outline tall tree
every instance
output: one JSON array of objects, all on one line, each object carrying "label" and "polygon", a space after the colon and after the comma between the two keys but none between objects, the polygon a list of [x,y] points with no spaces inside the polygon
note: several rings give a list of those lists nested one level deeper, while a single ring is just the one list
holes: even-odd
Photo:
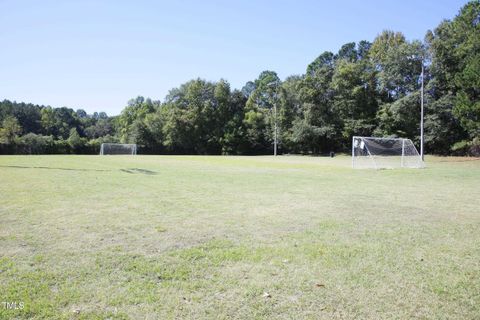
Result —
[{"label": "tall tree", "polygon": [[[120,140],[125,143],[136,143],[138,138],[139,127],[143,126],[143,121],[148,114],[152,113],[160,106],[160,102],[156,101],[152,101],[151,99],[146,99],[142,96],[138,96],[137,98],[128,101],[128,105],[124,108],[120,114],[117,119],[117,127],[119,132]],[[96,116],[100,119],[100,114]]]},{"label": "tall tree", "polygon": [[367,55],[366,48],[362,48],[362,55],[352,59],[353,53],[357,54],[359,52],[350,46],[351,55],[339,54],[332,80],[331,86],[334,91],[333,106],[333,110],[340,119],[342,126],[342,134],[344,147],[350,144],[351,138],[354,135],[370,136],[375,128],[376,124],[375,118],[378,107],[377,94],[377,83],[376,78],[377,72]]},{"label": "tall tree", "polygon": [[[426,37],[432,57],[432,83],[431,94],[436,106],[445,106],[440,110],[436,110],[443,117],[438,117],[433,114],[436,125],[431,128],[449,128],[451,133],[448,140],[451,145],[452,139],[461,140],[452,147],[457,150],[465,147],[471,151],[480,150],[480,83],[479,79],[480,69],[480,0],[470,2],[463,7],[458,15],[451,21],[445,20],[433,31],[429,31]],[[443,148],[442,141],[438,139],[433,141],[434,145],[439,144]],[[442,136],[438,130],[434,130],[435,135]]]},{"label": "tall tree", "polygon": [[21,132],[22,132],[22,128],[19,123],[19,122],[16,117],[11,116],[7,116],[2,122],[2,124],[0,128],[0,142],[7,144],[14,144],[16,139]]},{"label": "tall tree", "polygon": [[[380,107],[377,116],[378,126],[375,131],[375,135],[384,136],[396,136],[407,137],[417,142],[419,141],[420,105],[420,84],[422,64],[427,56],[425,48],[421,42],[417,41],[408,42],[400,32],[385,31],[375,39],[370,50],[371,56],[378,74]],[[428,80],[428,76],[423,79]]]},{"label": "tall tree", "polygon": [[274,105],[279,103],[278,99],[279,89],[281,82],[275,71],[262,71],[254,83],[255,88],[248,98],[246,105],[244,124],[246,128],[246,137],[250,143],[253,152],[268,153],[273,149],[275,121],[276,121],[274,110]]},{"label": "tall tree", "polygon": [[335,68],[336,57],[330,52],[324,52],[307,67],[307,72],[300,86],[300,95],[302,102],[302,117],[293,122],[292,135],[292,141],[302,146],[303,152],[312,152],[314,153],[332,151],[336,148],[340,130],[339,117],[335,113],[333,109],[333,101],[334,93],[331,84]]},{"label": "tall tree", "polygon": [[280,85],[278,98],[279,102],[278,107],[278,126],[280,146],[280,150],[283,152],[300,152],[302,148],[298,148],[292,139],[293,127],[294,121],[302,116],[302,101],[300,93],[300,89],[303,81],[303,76],[290,76],[285,79],[285,81]]}]

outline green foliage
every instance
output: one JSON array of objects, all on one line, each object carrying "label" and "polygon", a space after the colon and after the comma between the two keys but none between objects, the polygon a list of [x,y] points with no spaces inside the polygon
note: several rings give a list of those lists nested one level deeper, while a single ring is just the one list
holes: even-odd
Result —
[{"label": "green foliage", "polygon": [[13,144],[20,133],[21,133],[22,129],[17,118],[16,118],[12,116],[8,116],[3,120],[2,125],[0,129],[0,142],[2,143],[9,144]]},{"label": "green foliage", "polygon": [[366,60],[360,60],[353,63],[350,58],[340,60],[333,76],[332,81],[332,88],[335,93],[333,104],[333,109],[339,117],[343,128],[342,135],[346,143],[350,143],[350,138],[354,135],[370,136],[376,125],[375,116],[378,106],[376,87],[376,73],[370,61]]},{"label": "green foliage", "polygon": [[33,133],[29,133],[19,138],[17,148],[17,152],[27,154],[38,154],[53,153],[55,149],[55,141],[53,136],[48,136],[38,135]]},{"label": "green foliage", "polygon": [[[467,134],[462,128],[457,118],[453,115],[452,111],[456,100],[451,94],[447,94],[437,99],[431,99],[433,102],[426,104],[425,129],[425,145],[428,150],[437,154],[448,154],[453,150],[452,147],[457,142],[467,138]],[[455,153],[459,154],[459,150],[455,150]],[[429,95],[426,100],[430,100]]]},{"label": "green foliage", "polygon": [[[274,139],[275,121],[278,121],[279,97],[279,93],[281,82],[275,71],[263,71],[254,82],[254,88],[247,100],[245,108],[246,112],[244,122],[246,129],[246,137],[251,149],[254,153],[264,153],[273,150],[272,146]],[[275,108],[277,108],[277,112],[275,115]]]},{"label": "green foliage", "polygon": [[394,102],[385,104],[379,109],[377,117],[379,124],[375,131],[375,135],[379,136],[416,137],[419,130],[420,110],[420,94],[417,92],[403,97]]},{"label": "green foliage", "polygon": [[476,157],[480,156],[480,138],[475,138],[471,141],[467,140],[463,140],[456,143],[452,146],[451,151],[452,151],[459,154],[466,154],[472,156],[476,156]]},{"label": "green foliage", "polygon": [[[479,78],[480,70],[480,25],[480,0],[470,2],[463,7],[458,15],[451,21],[443,21],[434,31],[427,34],[427,40],[432,52],[432,74],[436,81],[434,87],[436,95],[440,100],[442,96],[455,97],[451,111],[452,115],[469,137],[472,145],[475,139],[480,137],[480,82]],[[459,144],[453,145],[453,149],[462,150],[458,146],[464,144],[463,139]]]},{"label": "green foliage", "polygon": [[141,140],[141,136],[143,132],[144,121],[147,115],[155,111],[160,104],[158,101],[153,101],[140,96],[129,101],[127,107],[125,107],[120,115],[116,120],[118,133],[120,140],[124,143],[134,143],[138,140]]},{"label": "green foliage", "polygon": [[81,138],[76,128],[72,128],[70,131],[69,137],[68,139],[68,143],[74,151],[82,147],[85,143],[84,139]]},{"label": "green foliage", "polygon": [[457,95],[456,104],[453,113],[456,117],[460,119],[460,122],[463,128],[469,133],[472,138],[476,137],[480,137],[480,100],[476,99],[475,100],[471,99],[465,91],[460,91]]},{"label": "green foliage", "polygon": [[228,120],[229,112],[230,89],[229,85],[226,81],[222,80],[217,83],[208,82],[204,80],[198,79],[189,82],[176,89],[171,90],[165,102],[165,111],[160,113],[161,118],[163,118],[164,124],[163,131],[165,139],[165,145],[170,152],[185,153],[210,154],[219,154],[221,151],[220,141],[223,136],[223,127]]},{"label": "green foliage", "polygon": [[[480,54],[477,52],[468,57],[464,69],[456,75],[455,82],[460,89],[457,94],[457,99],[455,107],[453,111],[455,116],[460,119],[462,127],[469,133],[472,138],[480,137]],[[472,46],[480,48],[480,39],[476,39],[477,43]],[[480,31],[476,31],[479,38],[480,36]],[[480,15],[480,7],[478,10],[478,15]]]},{"label": "green foliage", "polygon": [[370,55],[378,71],[379,69],[378,78],[379,89],[382,94],[387,95],[387,102],[398,99],[419,89],[419,79],[421,72],[421,66],[427,54],[422,44],[418,41],[408,42],[401,33],[394,33],[390,31],[385,31],[375,39],[370,50]]},{"label": "green foliage", "polygon": [[377,36],[372,45],[369,52],[371,57],[377,64],[381,64],[388,60],[388,55],[389,51],[397,49],[406,42],[405,36],[400,32],[396,32],[389,30],[384,30],[381,34]]}]

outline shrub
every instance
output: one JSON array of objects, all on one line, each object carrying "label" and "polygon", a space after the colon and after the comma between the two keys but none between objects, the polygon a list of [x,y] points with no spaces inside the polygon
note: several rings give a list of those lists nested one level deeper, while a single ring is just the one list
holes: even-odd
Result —
[{"label": "shrub", "polygon": [[27,154],[44,154],[53,153],[55,150],[55,142],[52,136],[37,135],[33,133],[29,133],[17,139],[16,146],[16,153]]}]

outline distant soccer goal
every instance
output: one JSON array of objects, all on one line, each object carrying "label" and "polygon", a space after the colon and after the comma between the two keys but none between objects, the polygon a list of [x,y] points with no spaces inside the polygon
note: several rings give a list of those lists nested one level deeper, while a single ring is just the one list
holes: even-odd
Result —
[{"label": "distant soccer goal", "polygon": [[399,168],[424,168],[424,163],[413,143],[410,139],[396,138],[361,137],[360,137],[354,136],[352,140],[352,168],[372,168],[376,169]]},{"label": "distant soccer goal", "polygon": [[137,153],[137,145],[135,144],[129,144],[107,143],[102,143],[101,146],[100,151],[100,155],[136,155]]}]

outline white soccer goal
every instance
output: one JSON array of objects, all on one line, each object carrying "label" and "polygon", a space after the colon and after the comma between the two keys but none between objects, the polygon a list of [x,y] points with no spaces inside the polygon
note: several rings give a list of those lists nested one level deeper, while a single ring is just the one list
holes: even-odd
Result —
[{"label": "white soccer goal", "polygon": [[424,168],[424,163],[413,143],[410,139],[398,138],[359,137],[355,135],[352,140],[352,168],[372,168],[376,169],[395,168]]},{"label": "white soccer goal", "polygon": [[101,146],[100,151],[100,155],[136,155],[137,153],[137,145],[135,144],[129,144],[107,143],[102,143]]}]

